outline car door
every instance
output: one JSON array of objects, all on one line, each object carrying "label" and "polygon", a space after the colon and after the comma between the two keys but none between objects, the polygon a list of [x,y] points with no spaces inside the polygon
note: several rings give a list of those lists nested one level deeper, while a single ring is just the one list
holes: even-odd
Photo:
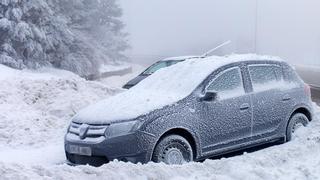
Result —
[{"label": "car door", "polygon": [[245,93],[244,84],[240,67],[232,67],[220,73],[206,86],[205,91],[208,92],[216,92],[217,96],[215,100],[201,103],[202,109],[201,119],[206,132],[201,135],[204,140],[203,147],[203,151],[204,153],[213,151],[227,147],[233,146],[250,139],[251,135],[252,119],[252,113],[250,96]]},{"label": "car door", "polygon": [[282,121],[285,117],[287,113],[286,104],[290,101],[290,97],[286,98],[285,92],[281,90],[284,85],[282,69],[280,65],[264,64],[256,64],[248,66],[253,92],[251,95],[252,97],[253,111],[253,128],[252,132],[254,137],[263,138],[263,137],[275,135]]}]

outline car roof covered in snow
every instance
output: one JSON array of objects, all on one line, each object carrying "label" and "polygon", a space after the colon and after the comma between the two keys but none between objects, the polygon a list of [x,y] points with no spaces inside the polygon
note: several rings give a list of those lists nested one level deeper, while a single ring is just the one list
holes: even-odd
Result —
[{"label": "car roof covered in snow", "polygon": [[214,56],[200,59],[190,59],[170,67],[161,69],[150,76],[129,90],[90,106],[79,113],[74,119],[75,122],[93,124],[104,124],[133,119],[157,109],[160,109],[168,105],[174,104],[190,95],[209,75],[219,68],[226,65],[237,62],[253,60],[268,60],[281,61],[280,58],[269,56],[262,56],[251,54],[246,55]]}]

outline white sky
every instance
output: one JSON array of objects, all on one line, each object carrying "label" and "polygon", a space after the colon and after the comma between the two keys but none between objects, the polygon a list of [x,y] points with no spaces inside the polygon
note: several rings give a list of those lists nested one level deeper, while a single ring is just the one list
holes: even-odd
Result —
[{"label": "white sky", "polygon": [[127,25],[127,30],[130,34],[130,40],[132,48],[130,52],[136,59],[144,57],[148,60],[155,61],[160,56],[197,55],[227,40],[232,40],[233,44],[220,50],[215,54],[245,53],[254,52],[255,48],[255,33],[257,28],[257,47],[258,53],[266,54],[277,55],[295,62],[301,61],[320,65],[320,0],[258,0],[258,11],[257,26],[256,25],[256,0],[192,0],[120,0],[122,6],[124,11],[124,20]]}]

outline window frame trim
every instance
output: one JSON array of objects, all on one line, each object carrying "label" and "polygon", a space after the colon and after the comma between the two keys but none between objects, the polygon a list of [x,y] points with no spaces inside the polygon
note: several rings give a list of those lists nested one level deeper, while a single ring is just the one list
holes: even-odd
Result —
[{"label": "window frame trim", "polygon": [[[238,69],[238,71],[240,74],[239,73],[241,80],[241,82],[244,94],[246,94],[246,89],[244,80],[243,75],[244,75],[242,71],[242,68],[239,66],[234,66],[230,67],[226,69],[221,71],[222,72],[217,73],[213,79],[208,82],[204,89],[205,94],[207,92],[213,92],[209,90],[208,91],[209,86],[218,78],[225,73],[229,71],[232,71],[234,69]],[[218,91],[217,93],[219,93]]]}]

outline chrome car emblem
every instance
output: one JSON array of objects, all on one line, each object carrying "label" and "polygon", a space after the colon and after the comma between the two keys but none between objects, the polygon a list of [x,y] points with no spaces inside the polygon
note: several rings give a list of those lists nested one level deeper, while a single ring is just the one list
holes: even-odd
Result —
[{"label": "chrome car emblem", "polygon": [[85,138],[89,128],[89,125],[86,124],[82,124],[80,127],[79,131],[79,135],[81,139],[84,139]]}]

